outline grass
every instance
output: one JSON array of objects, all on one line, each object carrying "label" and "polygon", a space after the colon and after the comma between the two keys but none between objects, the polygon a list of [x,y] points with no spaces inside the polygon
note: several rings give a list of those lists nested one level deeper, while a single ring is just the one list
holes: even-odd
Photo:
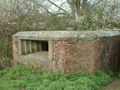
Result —
[{"label": "grass", "polygon": [[12,87],[14,86],[10,83],[12,82],[8,82],[10,81],[0,79],[0,90],[18,90],[18,88],[16,87]]},{"label": "grass", "polygon": [[35,68],[21,65],[19,65],[9,68],[4,69],[6,70],[0,71],[0,90],[18,90],[22,88],[22,89],[29,90],[101,90],[103,85],[104,86],[107,85],[111,80],[110,81],[110,76],[104,73],[99,71],[94,75],[82,72],[81,73],[71,74],[64,74],[52,72],[42,72],[39,70]]}]

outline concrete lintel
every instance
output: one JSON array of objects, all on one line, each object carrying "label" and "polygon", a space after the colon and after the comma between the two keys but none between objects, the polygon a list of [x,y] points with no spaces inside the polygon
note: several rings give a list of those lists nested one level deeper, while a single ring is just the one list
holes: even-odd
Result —
[{"label": "concrete lintel", "polygon": [[41,39],[46,40],[44,39],[49,40],[50,40],[54,38],[70,38],[74,37],[74,38],[79,36],[80,38],[84,38],[99,37],[109,37],[116,36],[120,35],[120,31],[80,31],[82,32],[78,31],[28,31],[24,32],[18,32],[18,33],[14,35],[14,37],[17,36],[22,39],[28,39],[39,40],[43,40]]}]

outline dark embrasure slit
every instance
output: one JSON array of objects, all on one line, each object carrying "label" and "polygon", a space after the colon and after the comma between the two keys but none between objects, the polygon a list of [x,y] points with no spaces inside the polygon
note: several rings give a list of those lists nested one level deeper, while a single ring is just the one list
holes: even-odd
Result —
[{"label": "dark embrasure slit", "polygon": [[21,51],[22,55],[24,55],[33,53],[47,51],[47,53],[49,49],[48,48],[48,41],[44,41],[34,40],[21,40]]}]

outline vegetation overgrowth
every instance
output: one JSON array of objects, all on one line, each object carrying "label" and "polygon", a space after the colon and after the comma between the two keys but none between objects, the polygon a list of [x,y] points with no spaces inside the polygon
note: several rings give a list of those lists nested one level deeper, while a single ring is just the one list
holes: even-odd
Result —
[{"label": "vegetation overgrowth", "polygon": [[74,74],[64,74],[53,72],[41,72],[39,69],[31,67],[20,65],[15,66],[10,68],[7,68],[2,71],[0,71],[0,90],[17,90],[21,89],[28,90],[101,90],[103,85],[104,86],[107,85],[111,80],[109,75],[103,72],[98,71],[95,75],[82,72]]}]

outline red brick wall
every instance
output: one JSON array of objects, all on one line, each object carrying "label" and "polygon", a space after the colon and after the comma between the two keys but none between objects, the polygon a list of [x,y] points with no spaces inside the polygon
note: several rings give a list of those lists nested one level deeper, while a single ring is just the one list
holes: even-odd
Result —
[{"label": "red brick wall", "polygon": [[19,55],[19,42],[18,44],[19,40],[17,36],[13,38],[13,43],[12,41],[13,47],[13,52],[14,64],[16,64],[16,60],[18,55]]},{"label": "red brick wall", "polygon": [[[110,71],[116,71],[114,72],[120,71],[120,65],[119,67],[120,63],[120,37],[108,37],[110,38],[106,37],[104,37],[100,39],[99,42],[100,47],[101,45],[101,49],[100,58],[99,56],[100,62],[101,70],[108,71],[112,70]],[[97,63],[96,61],[96,64],[98,67]]]},{"label": "red brick wall", "polygon": [[57,71],[64,72],[64,73],[68,73],[81,72],[81,71],[93,73],[97,70],[105,70],[103,71],[111,70],[115,70],[120,69],[119,67],[118,69],[118,63],[120,63],[119,59],[120,55],[120,38],[112,37],[114,38],[99,38],[95,40],[89,42],[75,39],[70,38],[66,39],[61,38],[53,40],[54,44],[53,42],[53,61],[56,62],[55,66]]}]

